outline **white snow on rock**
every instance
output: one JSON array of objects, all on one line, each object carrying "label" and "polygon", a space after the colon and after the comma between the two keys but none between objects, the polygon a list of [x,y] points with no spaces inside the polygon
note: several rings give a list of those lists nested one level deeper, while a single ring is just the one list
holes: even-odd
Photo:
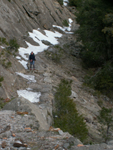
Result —
[{"label": "white snow on rock", "polygon": [[[26,70],[27,68],[27,66],[28,56],[31,52],[32,51],[33,51],[35,55],[39,52],[41,52],[47,49],[49,46],[46,45],[42,43],[42,40],[45,40],[49,42],[54,45],[58,44],[59,43],[58,41],[58,37],[59,39],[62,35],[62,34],[56,31],[55,32],[47,30],[44,30],[44,33],[46,34],[41,33],[40,29],[38,28],[37,30],[33,30],[32,34],[30,31],[29,33],[29,37],[31,37],[35,42],[39,44],[39,46],[36,46],[32,45],[29,43],[25,41],[28,47],[27,48],[21,47],[19,48],[19,52],[20,56],[25,60],[21,60],[21,58],[19,61],[23,66]],[[55,27],[56,27],[68,34],[72,34],[74,33],[69,31],[71,31],[71,23],[73,22],[72,19],[69,18],[68,23],[69,21],[69,27],[62,27],[54,25],[52,26]],[[19,57],[15,57],[18,59],[19,59]],[[69,2],[67,1],[65,0],[65,2]]]},{"label": "white snow on rock", "polygon": [[16,56],[16,57],[19,61],[21,58],[20,56]]},{"label": "white snow on rock", "polygon": [[1,46],[2,49],[5,49],[5,47]]},{"label": "white snow on rock", "polygon": [[69,1],[67,0],[63,0],[63,5],[66,6],[68,5]]},{"label": "white snow on rock", "polygon": [[[22,64],[25,69],[29,69],[27,68],[28,58],[29,60],[28,56],[31,52],[32,50],[36,56],[37,52],[38,53],[43,51],[47,49],[49,46],[46,45],[42,43],[43,40],[47,41],[54,45],[55,45],[59,43],[58,41],[58,37],[59,39],[62,35],[62,34],[56,31],[55,32],[47,30],[44,30],[44,34],[42,33],[41,32],[39,28],[37,30],[33,30],[33,33],[29,32],[29,37],[30,37],[37,43],[38,43],[39,46],[35,46],[25,41],[28,47],[27,48],[21,47],[19,49],[19,54],[21,57],[18,56],[16,57],[21,64]],[[19,97],[23,97],[33,103],[38,102],[39,102],[39,97],[40,99],[41,93],[39,92],[33,92],[32,89],[28,88],[25,89],[27,90],[18,90],[17,93]],[[71,23],[73,22],[69,17],[68,23],[69,21],[69,27],[62,27],[53,25],[53,27],[55,27],[59,28],[66,33],[71,34],[72,34],[74,33],[69,31],[71,31]],[[17,72],[15,73],[18,75],[19,75],[24,78],[30,81],[31,82],[36,82],[35,77],[36,76],[31,75],[27,75]],[[68,3],[68,0],[64,0],[64,3]],[[50,83],[50,80],[46,80],[49,81]]]},{"label": "white snow on rock", "polygon": [[[63,35],[61,34],[60,33],[55,31],[55,32],[50,31],[46,30],[43,31],[45,31],[45,35],[43,34],[38,30],[33,30],[32,34],[31,32],[29,32],[29,36],[36,42],[40,45],[39,46],[35,46],[30,44],[31,43],[26,42],[26,44],[29,46],[26,48],[20,47],[19,49],[19,53],[22,57],[23,58],[26,60],[28,60],[27,56],[26,55],[26,54],[30,54],[32,50],[34,53],[34,54],[38,54],[36,53],[41,52],[47,49],[49,47],[41,42],[43,41],[41,40],[45,40],[48,41],[52,44],[54,45],[59,43],[58,42],[57,38],[59,38]],[[20,62],[24,67],[26,70],[26,67],[24,63],[25,62]]]},{"label": "white snow on rock", "polygon": [[19,75],[24,78],[30,81],[30,82],[34,82],[35,83],[36,82],[35,77],[34,75],[26,75],[22,73],[16,72],[17,75]]},{"label": "white snow on rock", "polygon": [[40,99],[41,93],[39,92],[35,92],[24,90],[18,90],[17,93],[19,96],[19,97],[23,97],[33,103],[35,103],[39,102],[39,97]]},{"label": "white snow on rock", "polygon": [[63,27],[55,25],[52,26],[58,28],[59,28],[59,29],[68,34],[72,34],[74,33],[69,31],[71,31],[71,26],[72,22],[73,22],[71,18],[68,19],[69,25],[68,27],[63,26],[65,27]]},{"label": "white snow on rock", "polygon": [[26,70],[27,68],[27,61],[21,60],[18,61],[23,65],[23,66]]},{"label": "white snow on rock", "polygon": [[28,88],[25,89],[28,91],[32,91],[34,89]]}]

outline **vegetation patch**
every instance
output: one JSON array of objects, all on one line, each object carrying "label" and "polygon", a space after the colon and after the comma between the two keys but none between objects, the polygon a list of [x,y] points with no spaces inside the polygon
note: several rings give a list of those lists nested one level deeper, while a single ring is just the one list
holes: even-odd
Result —
[{"label": "vegetation patch", "polygon": [[112,97],[113,95],[112,96],[113,84],[113,65],[110,63],[106,63],[106,64],[95,72],[93,72],[93,75],[89,75],[85,76],[84,85],[86,85],[92,88],[93,88],[98,91],[99,94],[99,91],[102,93],[106,94],[108,97]]},{"label": "vegetation patch", "polygon": [[0,87],[2,84],[1,83],[4,79],[1,75],[0,77]]},{"label": "vegetation patch", "polygon": [[64,26],[68,27],[69,25],[68,21],[66,20],[64,20],[63,23]]},{"label": "vegetation patch", "polygon": [[4,99],[0,97],[0,111],[5,105],[5,104],[9,102],[10,101],[12,100],[8,98]]},{"label": "vegetation patch", "polygon": [[80,0],[69,0],[69,5],[72,6],[77,6],[78,5]]},{"label": "vegetation patch", "polygon": [[2,109],[4,105],[5,105],[4,100],[3,98],[0,98],[0,111]]},{"label": "vegetation patch", "polygon": [[87,79],[87,85],[89,84],[90,86],[99,91],[104,93],[105,95],[107,92],[107,96],[113,97],[113,94],[111,94],[113,89],[113,39],[113,11],[112,6],[113,8],[113,2],[109,0],[95,0],[69,0],[69,4],[72,6],[77,6],[76,16],[77,18],[77,23],[80,24],[79,30],[75,32],[77,36],[77,40],[82,42],[83,46],[81,49],[80,56],[82,59],[84,67],[88,69],[89,68],[96,68],[96,70],[93,75],[89,76]]},{"label": "vegetation patch", "polygon": [[18,51],[19,45],[20,44],[18,44],[16,39],[11,39],[9,42],[9,49],[14,50],[16,53]]},{"label": "vegetation patch", "polygon": [[63,4],[63,0],[57,0],[62,7]]},{"label": "vegetation patch", "polygon": [[17,50],[18,52],[19,45],[20,44],[18,44],[16,39],[10,39],[10,40],[8,43],[7,40],[4,38],[0,38],[0,45],[3,45],[5,48],[0,51],[0,63],[1,63],[3,67],[8,68],[12,66],[12,62],[11,64],[9,57],[11,56],[9,55],[14,55],[15,57]]},{"label": "vegetation patch", "polygon": [[99,123],[100,121],[101,125],[102,123],[100,131],[104,140],[104,142],[108,143],[107,142],[109,139],[110,141],[110,135],[109,131],[111,126],[112,126],[113,122],[113,115],[112,114],[113,110],[111,108],[107,108],[103,107],[102,108],[99,113],[101,114],[98,116]]},{"label": "vegetation patch", "polygon": [[9,45],[9,44],[6,39],[7,38],[0,37],[0,45],[5,44],[5,45]]},{"label": "vegetation patch", "polygon": [[46,56],[50,59],[54,61],[55,63],[59,63],[60,61],[63,57],[64,51],[59,45],[55,45],[54,47],[55,51],[51,51],[47,50],[44,51]]},{"label": "vegetation patch", "polygon": [[69,96],[71,95],[71,81],[66,81],[68,80],[63,79],[59,85],[55,94],[55,111],[53,112],[54,118],[54,126],[57,127],[61,128],[64,132],[68,132],[74,136],[80,139],[82,142],[87,139],[88,131],[87,127],[86,126],[86,122],[85,124],[83,116],[78,114],[76,107],[76,105],[73,101]]}]

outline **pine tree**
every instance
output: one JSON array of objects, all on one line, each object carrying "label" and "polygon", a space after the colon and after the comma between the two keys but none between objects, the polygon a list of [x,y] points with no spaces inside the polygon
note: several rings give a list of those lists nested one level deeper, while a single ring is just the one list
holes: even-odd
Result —
[{"label": "pine tree", "polygon": [[101,130],[101,134],[102,132],[103,137],[105,140],[106,143],[108,141],[110,137],[109,134],[109,130],[113,122],[112,109],[111,108],[107,108],[103,107],[100,111],[100,116],[99,114],[98,118],[100,122],[101,124],[102,122]]}]

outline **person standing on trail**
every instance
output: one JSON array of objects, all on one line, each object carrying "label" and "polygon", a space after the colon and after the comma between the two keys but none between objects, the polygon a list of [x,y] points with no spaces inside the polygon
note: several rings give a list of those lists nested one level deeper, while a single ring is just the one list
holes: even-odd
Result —
[{"label": "person standing on trail", "polygon": [[30,71],[32,69],[32,65],[34,70],[35,70],[35,59],[36,61],[34,53],[32,51],[30,55],[29,54],[30,66]]}]

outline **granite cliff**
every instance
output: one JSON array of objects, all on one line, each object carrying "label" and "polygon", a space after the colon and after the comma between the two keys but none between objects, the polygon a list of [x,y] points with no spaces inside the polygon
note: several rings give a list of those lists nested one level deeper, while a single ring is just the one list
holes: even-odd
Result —
[{"label": "granite cliff", "polygon": [[[105,145],[105,143],[94,145],[89,145],[91,140],[95,143],[103,142],[102,136],[101,136],[99,131],[100,127],[100,123],[98,122],[97,117],[101,108],[98,104],[98,100],[103,100],[106,106],[109,104],[109,98],[103,95],[99,97],[95,96],[95,91],[89,88],[83,86],[84,77],[87,71],[82,68],[80,58],[78,57],[79,53],[79,43],[77,43],[75,34],[72,34],[79,26],[76,22],[74,13],[77,9],[60,5],[57,0],[0,0],[0,37],[4,37],[8,41],[11,39],[16,38],[16,39],[23,51],[29,49],[28,43],[36,47],[43,43],[47,48],[45,52],[36,53],[36,63],[35,61],[36,69],[34,72],[30,72],[19,62],[23,62],[27,61],[19,51],[15,53],[7,54],[7,50],[8,46],[1,42],[0,53],[0,77],[3,77],[5,79],[1,82],[0,91],[0,102],[5,105],[0,112],[0,148],[15,150],[30,149],[36,150],[38,149],[42,150],[43,149],[51,150],[56,149],[61,150],[65,149],[73,150],[77,150],[81,149],[84,150],[88,149],[94,150],[113,149],[113,142],[111,141]],[[89,132],[89,142],[87,145],[83,145],[81,141],[68,133],[61,130],[61,129],[52,127],[53,119],[52,112],[54,105],[54,95],[56,88],[63,77],[68,80],[72,80],[72,92],[71,97],[76,104],[78,112],[84,116]],[[63,50],[58,56],[59,62],[55,62],[52,56],[53,51],[55,55],[59,51],[58,47],[54,45],[51,41],[45,40],[40,40],[37,35],[33,40],[32,35],[34,29],[38,31],[41,36],[47,37],[46,31],[50,31],[52,33],[56,33],[56,31],[63,36],[59,37],[56,37],[58,43]],[[63,27],[63,21],[67,19],[67,22],[70,17],[73,21],[71,24],[71,34],[63,28],[57,28],[59,27]],[[40,97],[36,96],[32,97],[40,100],[32,104],[29,100],[29,93],[41,93]],[[21,91],[27,93],[26,97],[19,95],[17,91]],[[7,67],[4,63],[10,60],[11,66]],[[28,58],[29,51],[24,54]],[[57,27],[53,27],[54,24]],[[36,42],[38,38],[38,42]]]}]

